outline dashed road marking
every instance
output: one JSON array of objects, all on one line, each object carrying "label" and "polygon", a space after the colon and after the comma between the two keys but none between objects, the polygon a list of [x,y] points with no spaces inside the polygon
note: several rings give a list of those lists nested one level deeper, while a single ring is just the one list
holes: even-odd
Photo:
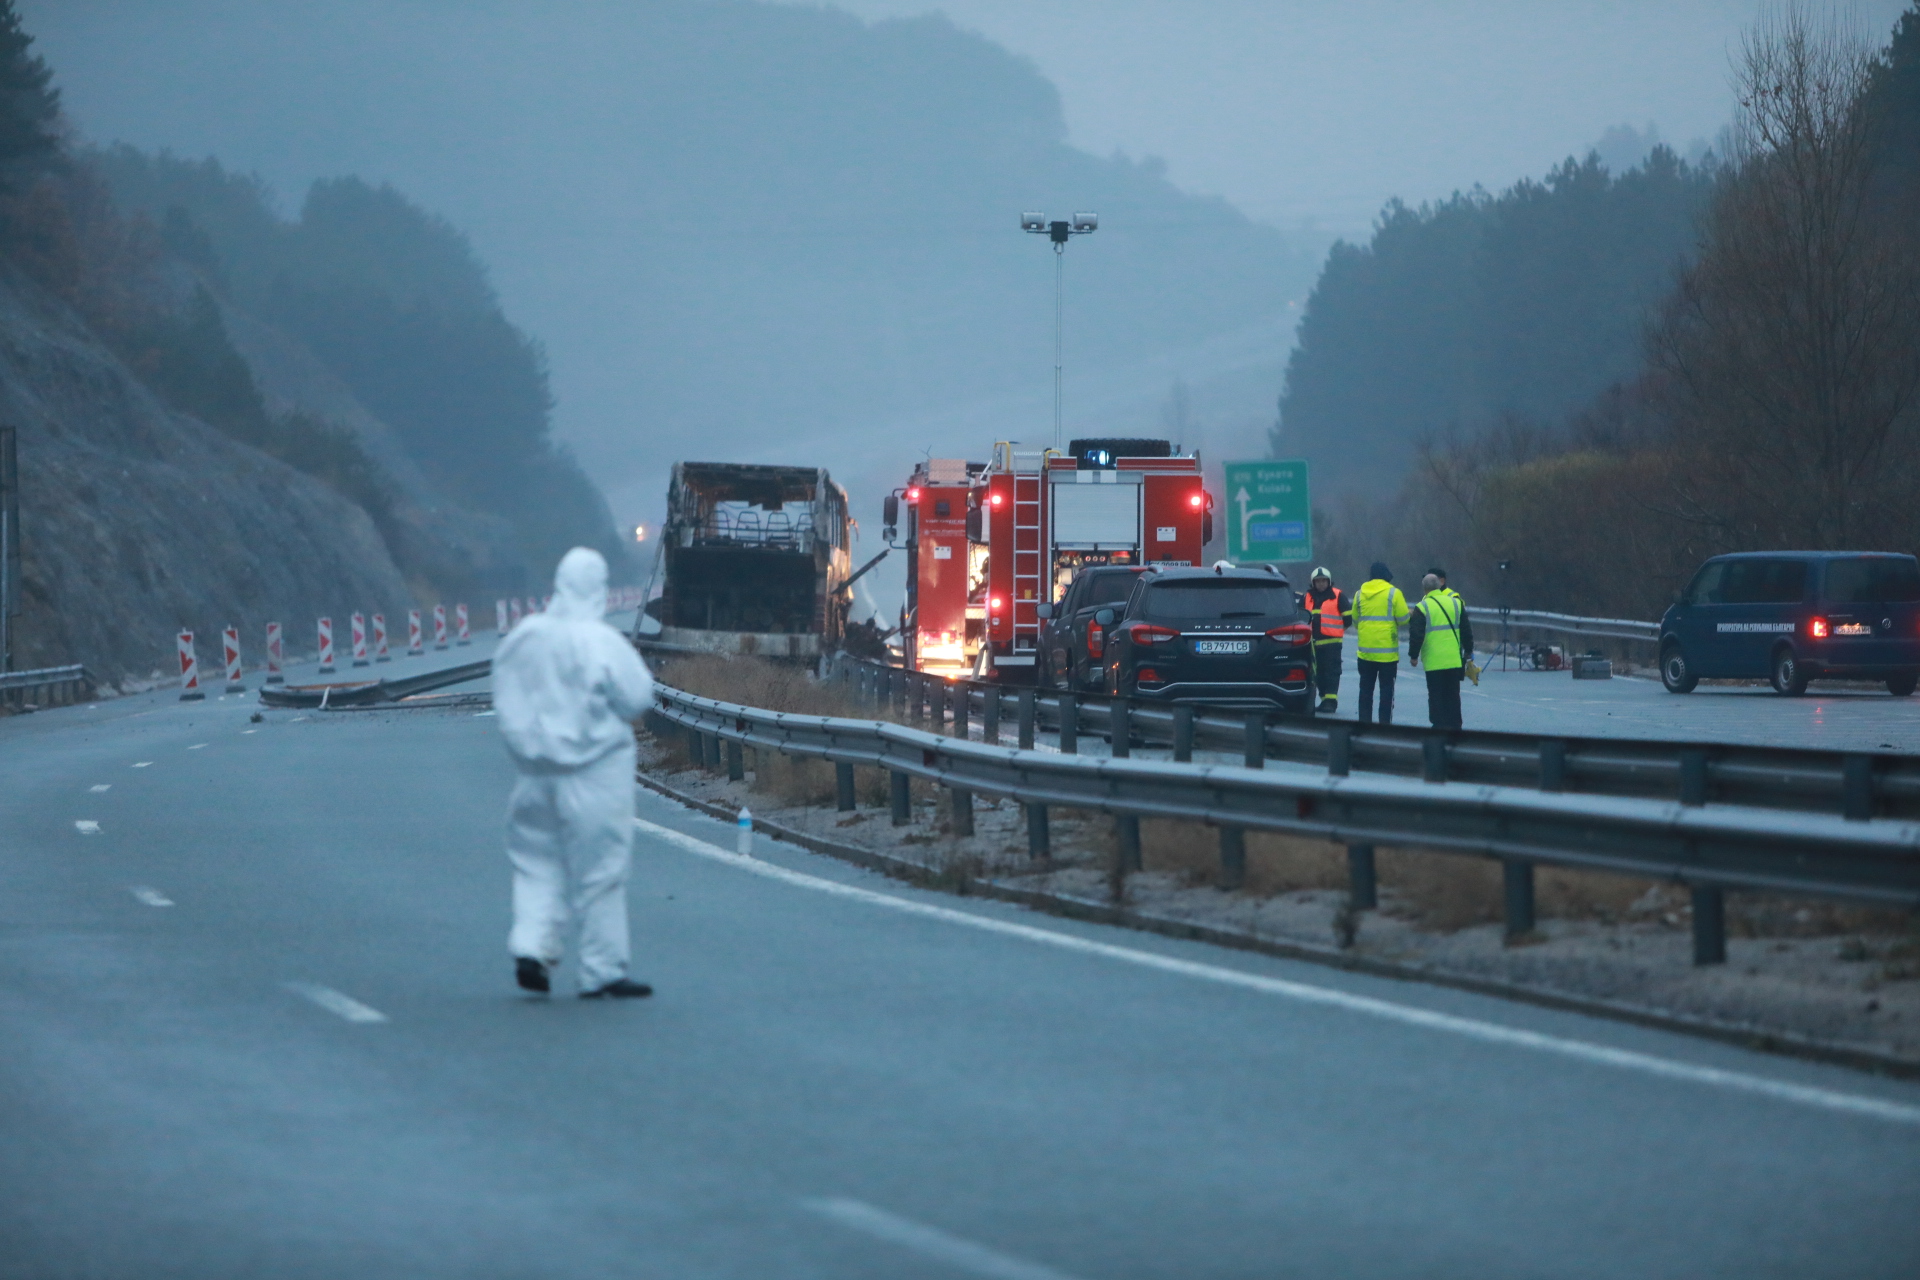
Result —
[{"label": "dashed road marking", "polygon": [[249,729],[241,731],[243,735],[248,735],[253,734],[258,731],[254,729]]},{"label": "dashed road marking", "polygon": [[94,784],[90,787],[90,791],[94,793],[103,793],[111,789],[111,784]]},{"label": "dashed road marking", "polygon": [[848,1198],[806,1199],[801,1204],[811,1211],[842,1225],[958,1271],[995,1280],[1072,1280],[1064,1272],[1012,1256],[946,1232],[881,1210],[865,1202]]},{"label": "dashed road marking", "polygon": [[1689,1083],[1705,1085],[1884,1122],[1920,1127],[1920,1106],[1682,1061],[1425,1009],[1326,987],[1182,959],[891,895],[795,871],[740,854],[661,825],[635,817],[635,826],[672,845],[743,871],[810,890],[983,931],[1223,985],[1370,1016],[1414,1027]]},{"label": "dashed road marking", "polygon": [[136,762],[131,765],[131,767],[136,769],[149,767],[154,763],[150,761],[145,761],[141,762]]},{"label": "dashed road marking", "polygon": [[77,831],[84,835],[96,835],[101,833],[100,823],[96,820],[85,819],[73,821]]},{"label": "dashed road marking", "polygon": [[190,750],[198,750],[203,749],[210,744],[204,743],[190,745],[187,749]]},{"label": "dashed road marking", "polygon": [[131,886],[129,891],[137,900],[146,905],[154,907],[170,907],[176,904],[158,890],[148,886]]},{"label": "dashed road marking", "polygon": [[386,1015],[329,987],[305,982],[288,982],[286,988],[347,1021],[355,1023],[382,1023],[388,1021]]}]

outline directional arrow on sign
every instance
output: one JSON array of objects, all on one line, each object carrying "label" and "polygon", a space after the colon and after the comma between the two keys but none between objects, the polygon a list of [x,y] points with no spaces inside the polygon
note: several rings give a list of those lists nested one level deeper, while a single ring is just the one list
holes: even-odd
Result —
[{"label": "directional arrow on sign", "polygon": [[1240,542],[1242,547],[1250,546],[1249,531],[1250,518],[1257,515],[1280,515],[1280,508],[1249,509],[1250,495],[1243,485],[1234,497],[1240,508]]}]

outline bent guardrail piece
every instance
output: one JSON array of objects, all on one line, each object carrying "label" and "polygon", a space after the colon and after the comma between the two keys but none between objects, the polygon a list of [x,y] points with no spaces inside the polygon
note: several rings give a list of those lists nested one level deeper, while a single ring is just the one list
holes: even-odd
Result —
[{"label": "bent guardrail piece", "polygon": [[365,706],[398,701],[411,696],[488,677],[491,667],[490,659],[400,679],[308,685],[264,686],[259,694],[262,705],[280,708],[308,708]]},{"label": "bent guardrail piece", "polygon": [[1849,821],[1836,815],[1534,790],[1508,786],[1186,764],[1133,758],[1092,758],[979,743],[882,722],[780,713],[706,699],[659,684],[656,710],[666,720],[722,739],[794,755],[878,768],[1032,805],[1055,805],[1141,817],[1165,817],[1314,837],[1349,845],[1381,844],[1535,862],[1678,881],[1697,888],[1732,888],[1810,895],[1908,907],[1920,905],[1920,823],[1892,820]]}]

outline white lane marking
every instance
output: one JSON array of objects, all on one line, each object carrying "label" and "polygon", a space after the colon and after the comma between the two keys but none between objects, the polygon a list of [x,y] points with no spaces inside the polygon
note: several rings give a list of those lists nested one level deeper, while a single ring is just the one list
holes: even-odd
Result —
[{"label": "white lane marking", "polygon": [[322,1008],[350,1022],[359,1023],[379,1023],[388,1021],[386,1015],[333,989],[321,985],[302,982],[290,982],[285,984],[287,989],[306,998]]},{"label": "white lane marking", "polygon": [[802,1200],[803,1207],[845,1226],[963,1272],[996,1280],[1072,1280],[1065,1272],[1004,1254],[979,1244],[887,1212],[859,1200],[844,1198]]},{"label": "white lane marking", "polygon": [[1703,1084],[1825,1110],[1920,1127],[1920,1106],[1700,1065],[1429,1010],[1327,988],[1182,959],[893,896],[801,873],[738,854],[659,824],[636,818],[635,825],[652,835],[695,854],[768,878],[811,890],[984,931],[1198,979],[1348,1011],[1500,1045],[1531,1050],[1695,1084]]},{"label": "white lane marking", "polygon": [[257,730],[253,729],[242,730],[242,735],[248,735],[253,734],[257,732]]},{"label": "white lane marking", "polygon": [[143,768],[150,767],[153,762],[149,761],[143,762],[136,762],[131,765],[132,768]]},{"label": "white lane marking", "polygon": [[96,835],[101,833],[100,824],[95,820],[74,820],[74,826],[78,832],[84,835]]},{"label": "white lane marking", "polygon": [[94,784],[90,787],[90,791],[94,793],[103,793],[111,789],[111,784]]},{"label": "white lane marking", "polygon": [[497,713],[492,710],[474,713],[474,718],[480,718],[493,716]]},{"label": "white lane marking", "polygon": [[290,719],[288,723],[294,723],[303,722],[309,718],[305,716],[298,716]]},{"label": "white lane marking", "polygon": [[148,886],[132,886],[129,891],[137,900],[146,905],[154,907],[169,907],[175,905],[173,901],[158,890]]},{"label": "white lane marking", "polygon": [[203,749],[209,744],[203,743],[198,744],[192,744],[186,749],[191,750],[196,750]]}]

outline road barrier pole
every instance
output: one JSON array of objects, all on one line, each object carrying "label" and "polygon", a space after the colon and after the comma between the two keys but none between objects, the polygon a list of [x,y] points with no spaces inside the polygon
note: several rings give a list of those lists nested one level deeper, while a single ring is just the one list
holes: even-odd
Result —
[{"label": "road barrier pole", "polygon": [[1018,747],[1023,750],[1031,750],[1034,745],[1036,721],[1036,692],[1031,688],[1020,690],[1018,707]]},{"label": "road barrier pole", "polygon": [[523,611],[521,600],[516,597],[508,600],[508,630],[518,626],[523,618]]},{"label": "road barrier pole", "polygon": [[1697,807],[1706,805],[1708,788],[1707,754],[1704,748],[1688,747],[1680,750],[1678,754],[1679,773],[1678,777],[1679,801],[1683,806]]},{"label": "road barrier pole", "polygon": [[[1123,695],[1112,699],[1109,704],[1109,721],[1112,758],[1121,759],[1130,757],[1131,738],[1130,701]],[[1137,819],[1134,838],[1137,846]]]},{"label": "road barrier pole", "polygon": [[457,603],[455,607],[456,633],[456,644],[460,646],[467,646],[471,644],[470,627],[468,608],[465,603]]},{"label": "road barrier pole", "polygon": [[1218,885],[1221,890],[1236,890],[1244,887],[1246,861],[1244,828],[1223,825],[1219,830],[1220,875]]},{"label": "road barrier pole", "polygon": [[1535,886],[1534,863],[1521,859],[1503,860],[1503,914],[1505,939],[1509,942],[1534,932],[1536,926],[1535,911]]},{"label": "road barrier pole", "polygon": [[332,624],[329,616],[318,619],[319,671],[325,675],[336,671],[334,654]]},{"label": "road barrier pole", "polygon": [[1194,744],[1194,711],[1191,706],[1181,705],[1175,707],[1173,713],[1173,758],[1175,762],[1183,763],[1191,762]]},{"label": "road barrier pole", "polygon": [[1025,805],[1027,820],[1029,853],[1030,859],[1038,861],[1050,858],[1050,835],[1048,807],[1044,804],[1030,803]]},{"label": "road barrier pole", "polygon": [[1726,960],[1724,905],[1724,891],[1718,887],[1696,886],[1691,891],[1692,912],[1693,963],[1697,966],[1724,964]]},{"label": "road barrier pole", "polygon": [[366,620],[362,613],[354,612],[350,618],[352,653],[352,667],[363,668],[369,666]]},{"label": "road barrier pole", "polygon": [[1263,769],[1266,755],[1266,717],[1264,712],[1255,711],[1247,713],[1244,724],[1243,765],[1251,769]]},{"label": "road barrier pole", "polygon": [[850,812],[856,810],[856,795],[854,766],[847,762],[835,762],[836,798],[837,810],[841,812]]},{"label": "road barrier pole", "polygon": [[1873,757],[1866,754],[1852,753],[1843,757],[1843,816],[1850,821],[1868,821],[1874,816],[1874,796]]},{"label": "road barrier pole", "polygon": [[962,681],[953,686],[954,701],[953,706],[952,733],[954,737],[965,739],[970,737],[971,687],[969,683]]},{"label": "road barrier pole", "polygon": [[445,650],[449,647],[447,637],[447,612],[444,603],[437,603],[433,608],[435,650]]},{"label": "road barrier pole", "polygon": [[1423,740],[1423,780],[1429,783],[1443,783],[1447,781],[1448,763],[1448,745],[1444,734],[1436,733],[1430,735]]},{"label": "road barrier pole", "polygon": [[1565,790],[1566,778],[1567,743],[1562,739],[1544,739],[1540,742],[1539,781],[1540,789],[1545,792],[1560,792]]},{"label": "road barrier pole", "polygon": [[281,624],[277,622],[268,622],[266,631],[267,667],[266,684],[284,684],[283,663],[283,648]]},{"label": "road barrier pole", "polygon": [[239,633],[236,627],[228,626],[223,633],[223,642],[226,678],[225,693],[240,693],[246,691],[242,676],[242,666]]},{"label": "road barrier pole", "polygon": [[1349,776],[1351,769],[1351,755],[1352,733],[1351,725],[1335,724],[1328,727],[1328,773],[1332,776]]},{"label": "road barrier pole", "polygon": [[417,656],[424,653],[424,648],[422,636],[421,614],[418,609],[411,609],[409,613],[409,643],[407,652],[409,656]]},{"label": "road barrier pole", "polygon": [[509,632],[509,622],[507,604],[505,600],[496,599],[496,629],[497,635],[503,637]]},{"label": "road barrier pole", "polygon": [[1059,720],[1058,740],[1059,750],[1064,754],[1077,754],[1078,716],[1077,698],[1070,692],[1062,692],[1055,696]]},{"label": "road barrier pole", "polygon": [[384,614],[375,612],[372,616],[372,625],[374,645],[374,662],[379,663],[389,663],[391,659],[387,629]]},{"label": "road barrier pole", "polygon": [[911,820],[911,803],[910,776],[904,772],[895,770],[889,772],[890,782],[891,824],[896,827],[908,825]]},{"label": "road barrier pole", "polygon": [[1374,910],[1378,904],[1375,853],[1375,846],[1368,844],[1347,845],[1350,903],[1357,910]]},{"label": "road barrier pole", "polygon": [[982,739],[989,745],[998,745],[1000,737],[1001,701],[1001,690],[998,685],[989,683],[984,689],[983,724]]}]

